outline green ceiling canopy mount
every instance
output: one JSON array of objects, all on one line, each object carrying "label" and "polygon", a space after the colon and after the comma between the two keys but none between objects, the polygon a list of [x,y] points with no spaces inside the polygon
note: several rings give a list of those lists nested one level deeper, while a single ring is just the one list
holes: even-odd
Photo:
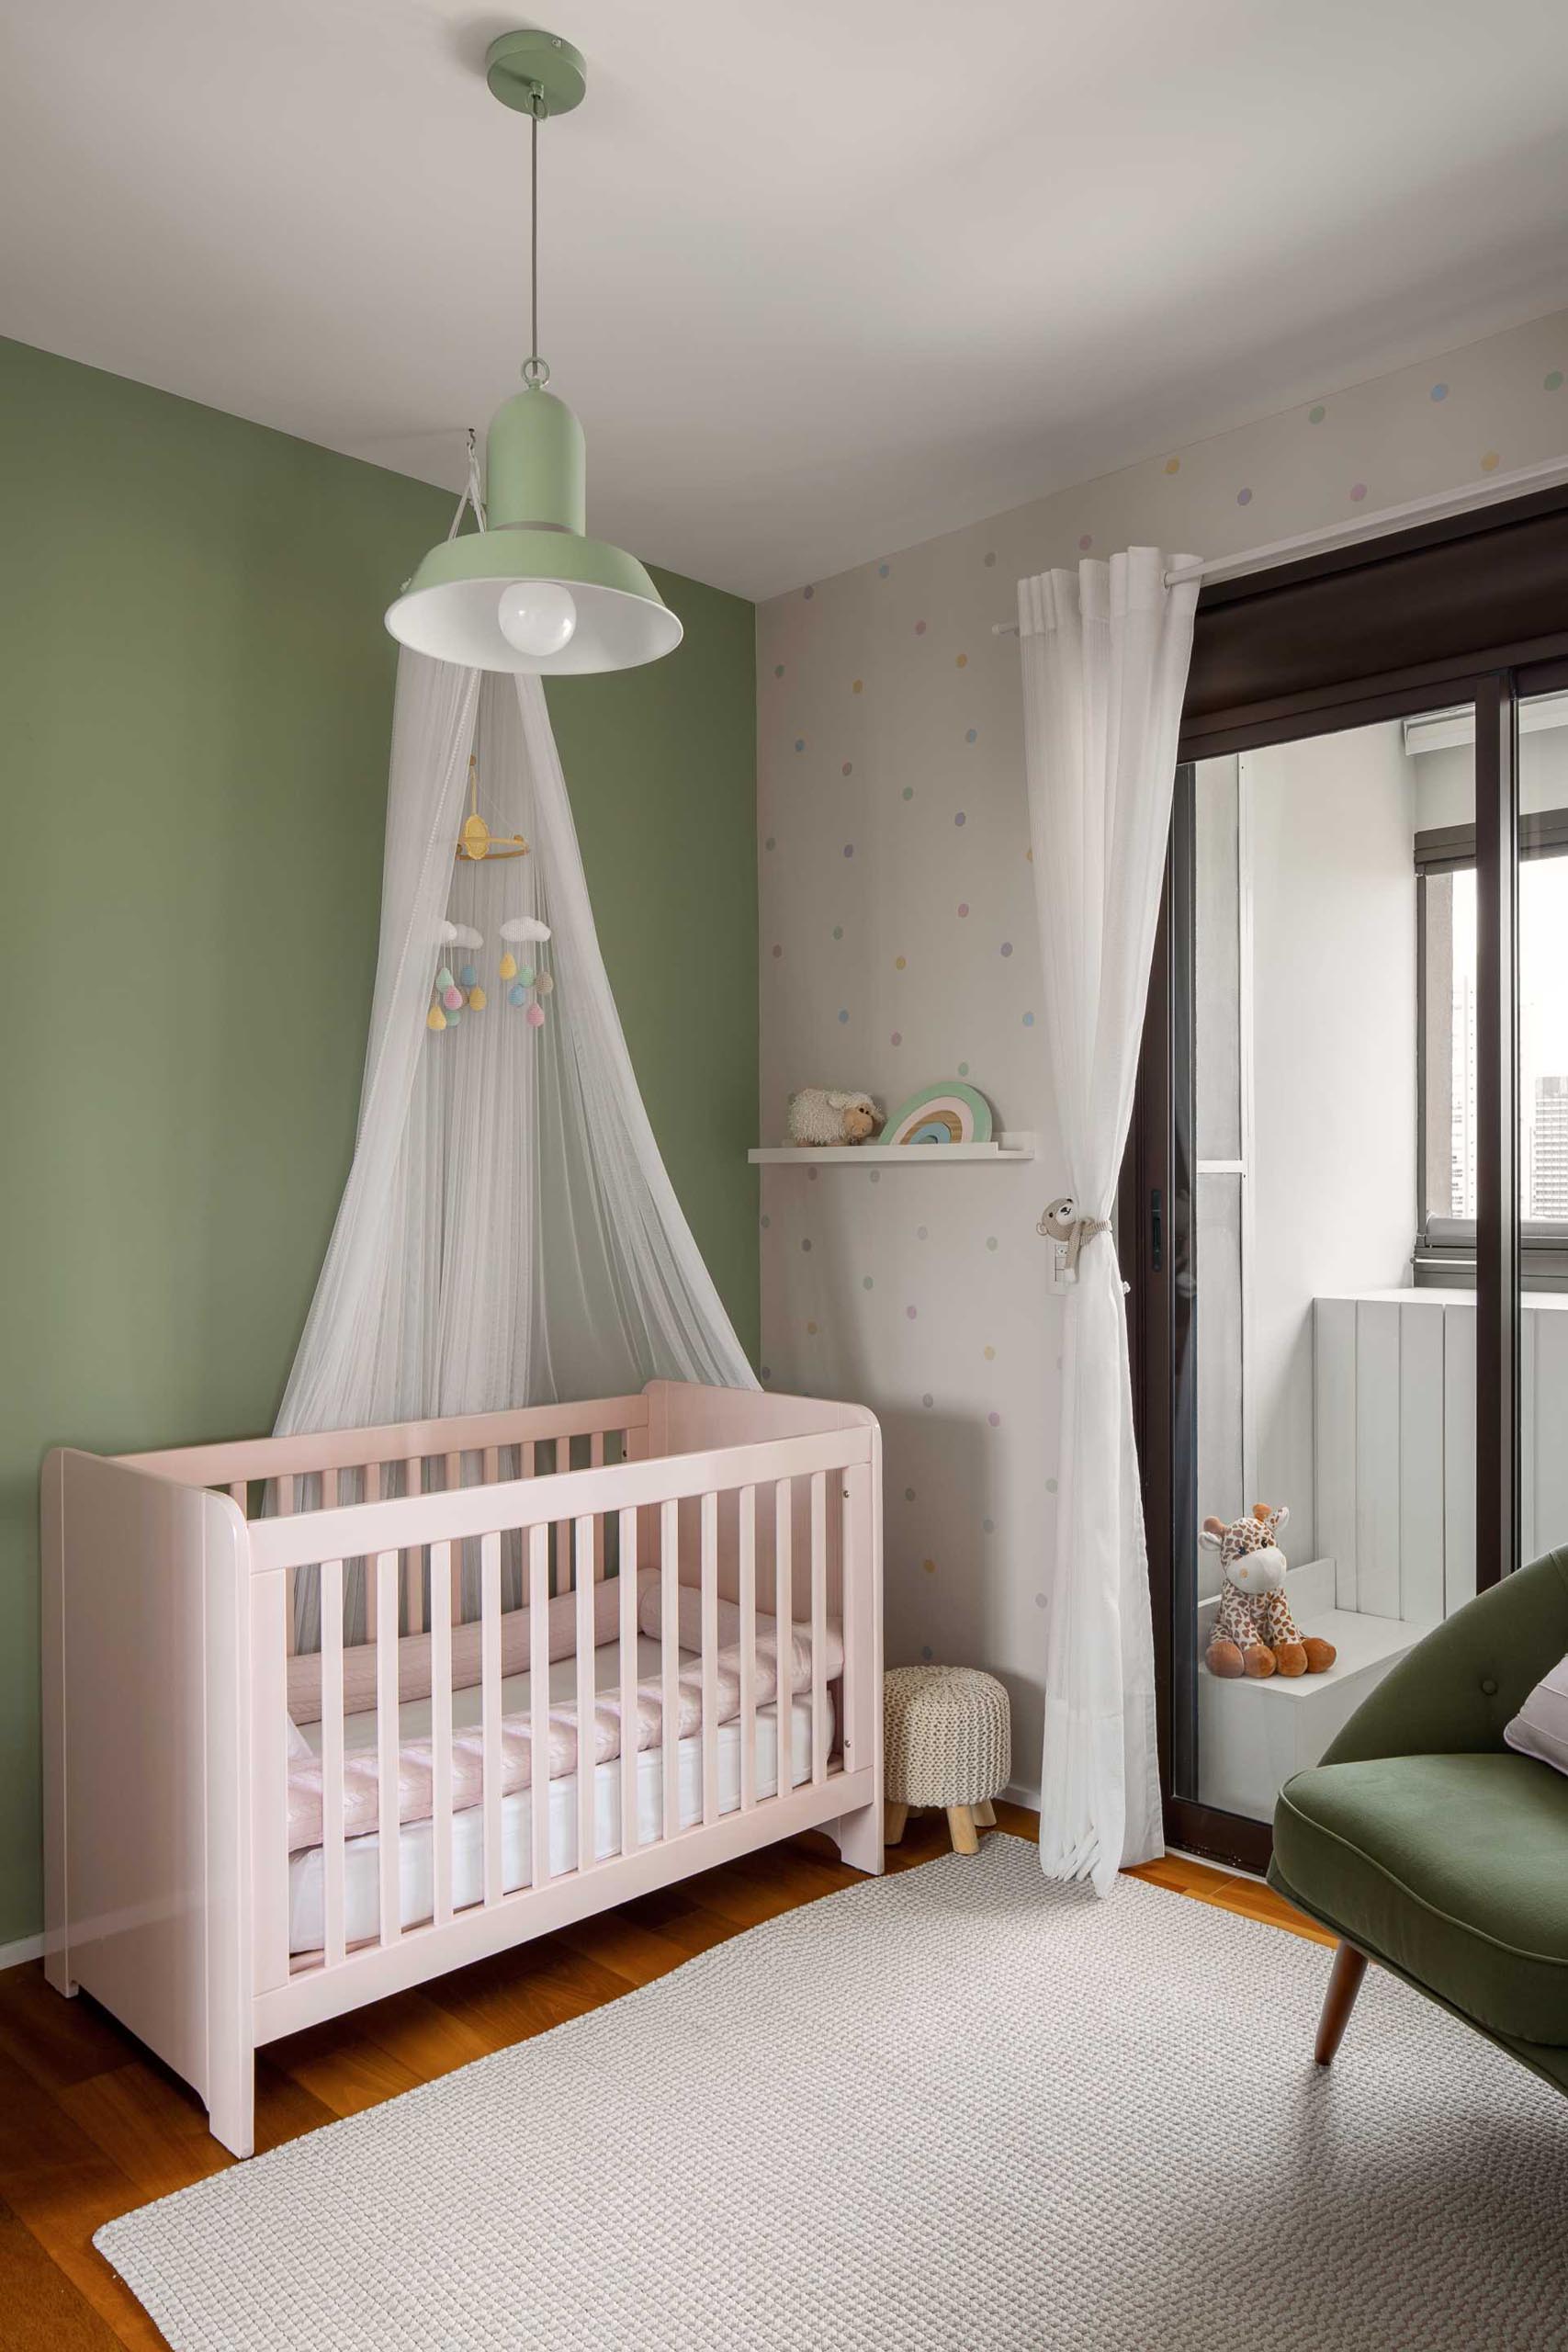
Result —
[{"label": "green ceiling canopy mount", "polygon": [[491,44],[486,58],[487,85],[502,103],[531,119],[531,343],[521,371],[525,387],[499,408],[490,425],[482,493],[470,432],[470,490],[478,531],[452,535],[424,557],[386,613],[386,627],[409,650],[472,669],[536,674],[579,674],[630,668],[673,651],[683,632],[640,562],[621,548],[586,537],[584,438],[574,412],[547,387],[551,370],[540,356],[537,325],[537,162],[539,124],[579,105],[585,92],[586,72],[580,53],[556,36],[536,30],[505,34]]},{"label": "green ceiling canopy mount", "polygon": [[500,36],[487,50],[485,64],[487,83],[493,96],[513,110],[553,118],[573,110],[582,101],[586,87],[586,66],[581,52],[562,39],[541,30],[518,30]]}]

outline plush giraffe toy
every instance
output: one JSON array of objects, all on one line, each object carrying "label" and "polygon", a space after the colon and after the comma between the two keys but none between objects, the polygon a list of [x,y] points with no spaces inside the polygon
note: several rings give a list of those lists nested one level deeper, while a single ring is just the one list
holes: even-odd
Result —
[{"label": "plush giraffe toy", "polygon": [[1336,1662],[1336,1647],[1323,1639],[1301,1635],[1293,1621],[1285,1594],[1286,1560],[1274,1538],[1289,1518],[1288,1507],[1258,1503],[1248,1515],[1227,1525],[1216,1517],[1207,1518],[1200,1536],[1201,1545],[1220,1551],[1224,1587],[1206,1656],[1208,1669],[1217,1677],[1265,1679],[1277,1672],[1288,1678],[1325,1671]]}]

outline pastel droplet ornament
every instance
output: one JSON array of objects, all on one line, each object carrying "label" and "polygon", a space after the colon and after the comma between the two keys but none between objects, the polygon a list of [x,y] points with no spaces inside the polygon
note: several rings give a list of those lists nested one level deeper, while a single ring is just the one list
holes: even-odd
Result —
[{"label": "pastel droplet ornament", "polygon": [[485,1010],[488,1001],[486,994],[482,987],[476,983],[471,989],[468,1001],[469,1010]]},{"label": "pastel droplet ornament", "polygon": [[442,990],[442,1002],[448,1012],[460,1011],[464,1001],[461,989],[454,983],[450,983]]},{"label": "pastel droplet ornament", "polygon": [[503,980],[512,980],[516,977],[518,968],[515,958],[509,950],[502,957],[499,967],[499,976]]},{"label": "pastel droplet ornament", "polygon": [[443,965],[436,977],[436,988],[444,992],[454,986],[454,976],[449,967]]},{"label": "pastel droplet ornament", "polygon": [[526,963],[519,967],[517,974],[518,980],[525,987],[533,986],[536,977],[535,968]]},{"label": "pastel droplet ornament", "polygon": [[445,1013],[439,1004],[433,1004],[427,1015],[427,1028],[433,1032],[444,1031],[448,1024]]},{"label": "pastel droplet ornament", "polygon": [[527,1002],[527,993],[521,981],[515,981],[508,991],[508,1001],[513,1007],[519,1007]]},{"label": "pastel droplet ornament", "polygon": [[536,995],[542,999],[551,994],[554,990],[555,983],[552,976],[547,972],[541,972],[536,975],[535,984]]},{"label": "pastel droplet ornament", "polygon": [[543,1025],[546,1018],[543,1007],[536,1002],[529,1005],[525,1017],[528,1023],[531,1027],[536,1028]]},{"label": "pastel droplet ornament", "polygon": [[470,962],[463,966],[460,976],[461,985],[467,989],[471,989],[478,981],[478,972],[474,965]]},{"label": "pastel droplet ornament", "polygon": [[456,1029],[459,1025],[460,1016],[458,1011],[449,1011],[446,1015],[446,1025],[448,1030]]}]

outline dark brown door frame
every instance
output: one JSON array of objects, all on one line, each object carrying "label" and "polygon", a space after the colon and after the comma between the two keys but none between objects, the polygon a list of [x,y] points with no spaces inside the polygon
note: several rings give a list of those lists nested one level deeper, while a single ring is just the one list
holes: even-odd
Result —
[{"label": "dark brown door frame", "polygon": [[[1203,595],[1179,762],[1339,731],[1466,700],[1475,707],[1478,919],[1477,1587],[1485,1588],[1517,1564],[1518,1537],[1517,862],[1517,702],[1568,684],[1568,489],[1380,542],[1375,551],[1343,550],[1258,582],[1234,582]],[[1174,825],[1151,978],[1134,1118],[1119,1190],[1119,1227],[1129,1300],[1134,1401],[1145,1510],[1158,1697],[1158,1747],[1168,1840],[1257,1871],[1272,1849],[1269,1827],[1174,1793],[1194,1752],[1197,1690],[1192,1618],[1194,1510],[1190,1105],[1177,1099],[1173,1075],[1190,1059],[1174,1031],[1190,997],[1182,967],[1191,955],[1190,847]]]}]

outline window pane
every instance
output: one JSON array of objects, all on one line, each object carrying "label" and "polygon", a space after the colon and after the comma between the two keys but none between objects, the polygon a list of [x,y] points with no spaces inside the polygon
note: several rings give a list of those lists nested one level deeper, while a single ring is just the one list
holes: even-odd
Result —
[{"label": "window pane", "polygon": [[[1519,870],[1519,1098],[1523,1208],[1535,1221],[1568,1220],[1568,854],[1526,855]],[[1568,1453],[1562,1437],[1568,1416],[1568,1257],[1544,1246],[1552,1237],[1537,1234],[1525,1256],[1519,1320],[1520,1374],[1520,1560],[1528,1562],[1568,1541]],[[1519,777],[1525,842],[1530,843],[1529,818],[1568,807],[1568,702],[1556,696],[1523,702],[1519,709]]]}]

